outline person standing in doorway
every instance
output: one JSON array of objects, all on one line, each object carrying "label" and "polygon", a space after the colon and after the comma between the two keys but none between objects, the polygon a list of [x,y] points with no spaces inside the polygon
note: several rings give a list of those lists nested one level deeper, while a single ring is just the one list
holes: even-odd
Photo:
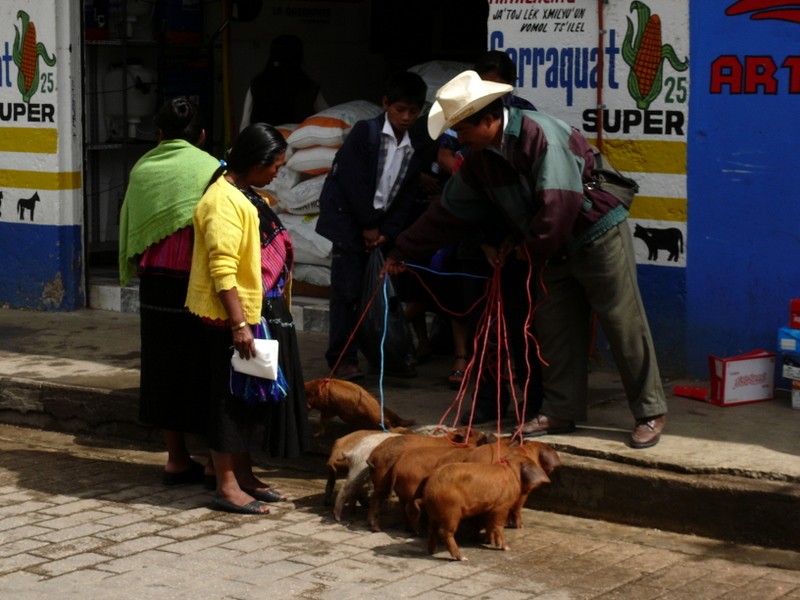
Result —
[{"label": "person standing in doorway", "polygon": [[251,82],[246,94],[240,131],[251,123],[264,122],[274,126],[299,123],[308,117],[327,108],[328,104],[322,94],[320,85],[309,77],[303,69],[304,55],[303,41],[297,35],[285,34],[277,37],[271,43],[269,56],[265,67]]}]

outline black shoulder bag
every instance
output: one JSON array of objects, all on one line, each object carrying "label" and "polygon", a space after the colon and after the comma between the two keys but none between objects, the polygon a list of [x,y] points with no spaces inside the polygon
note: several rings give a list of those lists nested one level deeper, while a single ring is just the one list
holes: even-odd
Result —
[{"label": "black shoulder bag", "polygon": [[598,148],[592,146],[594,157],[593,181],[584,184],[587,190],[595,189],[599,189],[608,193],[616,198],[629,210],[631,206],[634,198],[639,191],[639,187],[636,181],[623,175],[616,169],[611,164]]}]

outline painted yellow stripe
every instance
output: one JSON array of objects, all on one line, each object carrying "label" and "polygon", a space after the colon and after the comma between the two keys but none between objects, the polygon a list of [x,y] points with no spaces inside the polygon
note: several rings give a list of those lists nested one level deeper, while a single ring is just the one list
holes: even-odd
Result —
[{"label": "painted yellow stripe", "polygon": [[0,127],[0,152],[18,152],[50,154],[56,154],[58,145],[58,130],[55,128],[34,128],[12,127]]},{"label": "painted yellow stripe", "polygon": [[[602,146],[603,152],[614,166],[621,171],[643,173],[686,174],[686,142],[643,140],[604,139]],[[591,143],[596,144],[596,140],[589,139]]]},{"label": "painted yellow stripe", "polygon": [[644,196],[636,196],[630,210],[630,217],[637,219],[655,220],[687,222],[687,200],[678,198],[667,198]]},{"label": "painted yellow stripe", "polygon": [[46,172],[0,169],[0,189],[5,188],[15,188],[41,190],[50,190],[79,189],[82,184],[82,176],[80,171],[70,172]]}]

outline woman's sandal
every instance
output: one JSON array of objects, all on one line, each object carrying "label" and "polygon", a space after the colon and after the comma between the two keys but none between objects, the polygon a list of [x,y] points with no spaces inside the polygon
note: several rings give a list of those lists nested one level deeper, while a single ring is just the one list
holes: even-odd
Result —
[{"label": "woman's sandal", "polygon": [[257,500],[270,503],[275,502],[284,502],[288,500],[287,496],[281,491],[271,487],[266,488],[268,489],[261,490],[246,488],[241,488],[243,492],[248,494]]},{"label": "woman's sandal", "polygon": [[[284,493],[277,489],[269,486],[266,490],[258,490],[254,488],[241,488],[243,491],[259,501],[268,502],[283,502],[288,501],[288,497]],[[215,490],[217,483],[216,476],[206,474],[204,477],[204,486],[210,490]]]},{"label": "woman's sandal", "polygon": [[[464,369],[453,369],[448,377],[449,384],[454,387],[459,387],[462,381],[465,374],[466,364]],[[454,355],[454,365],[456,361],[464,360],[468,365],[469,357],[464,355]]]},{"label": "woman's sandal", "polygon": [[257,500],[255,500],[243,505],[237,505],[221,496],[217,495],[213,500],[211,505],[218,510],[230,513],[239,514],[247,514],[268,515],[270,510],[261,511],[265,504]]}]

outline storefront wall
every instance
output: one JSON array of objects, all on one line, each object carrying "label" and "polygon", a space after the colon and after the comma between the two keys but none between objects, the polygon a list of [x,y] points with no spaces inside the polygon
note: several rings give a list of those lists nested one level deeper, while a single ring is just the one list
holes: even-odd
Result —
[{"label": "storefront wall", "polygon": [[80,84],[80,41],[79,3],[56,0],[13,0],[0,5],[0,172],[0,255],[4,258],[0,280],[0,305],[41,310],[73,310],[84,306],[82,256],[82,229]]},{"label": "storefront wall", "polygon": [[640,191],[631,210],[629,222],[634,238],[640,285],[664,371],[683,370],[683,350],[686,340],[682,324],[685,320],[687,266],[690,262],[687,226],[687,140],[689,132],[688,102],[690,82],[689,18],[684,4],[668,0],[605,3],[589,0],[554,2],[507,2],[496,0],[490,2],[489,27],[489,48],[506,51],[518,65],[517,93],[533,102],[538,109],[557,116],[579,130],[602,150],[616,167],[637,181]]},{"label": "storefront wall", "polygon": [[[491,0],[489,22],[489,47],[506,50],[519,65],[518,92],[546,111],[556,114],[597,142],[616,166],[639,181],[641,189],[629,217],[636,244],[639,279],[663,369],[707,377],[707,354],[729,356],[760,348],[776,350],[776,329],[787,324],[789,299],[800,295],[797,226],[800,209],[794,179],[799,163],[792,149],[799,134],[795,115],[800,91],[800,58],[797,54],[800,12],[764,0],[712,2],[659,0],[608,3],[584,0],[514,2]],[[599,45],[597,31],[605,31]]]},{"label": "storefront wall", "polygon": [[693,81],[690,105],[689,172],[691,262],[687,274],[687,362],[699,366],[708,352],[730,355],[758,348],[776,351],[777,328],[788,325],[790,299],[800,296],[800,194],[797,183],[800,162],[796,148],[800,130],[797,117],[800,101],[800,10],[766,1],[713,2],[691,0]]},{"label": "storefront wall", "polygon": [[[604,150],[616,167],[638,180],[641,189],[630,214],[639,268],[639,280],[664,370],[707,377],[707,354],[731,355],[757,348],[775,349],[775,329],[786,323],[789,299],[798,295],[798,204],[793,180],[798,162],[791,151],[798,133],[794,115],[800,88],[800,63],[795,44],[800,26],[793,11],[768,11],[769,2],[710,2],[658,0],[608,3],[586,0],[556,2],[489,0],[488,46],[508,52],[519,65],[518,93],[577,128]],[[73,310],[85,305],[82,278],[81,86],[80,48],[80,1],[18,0],[0,7],[0,53],[0,250],[4,258],[0,281],[0,305],[43,310]],[[35,23],[36,45],[25,41]]]}]

